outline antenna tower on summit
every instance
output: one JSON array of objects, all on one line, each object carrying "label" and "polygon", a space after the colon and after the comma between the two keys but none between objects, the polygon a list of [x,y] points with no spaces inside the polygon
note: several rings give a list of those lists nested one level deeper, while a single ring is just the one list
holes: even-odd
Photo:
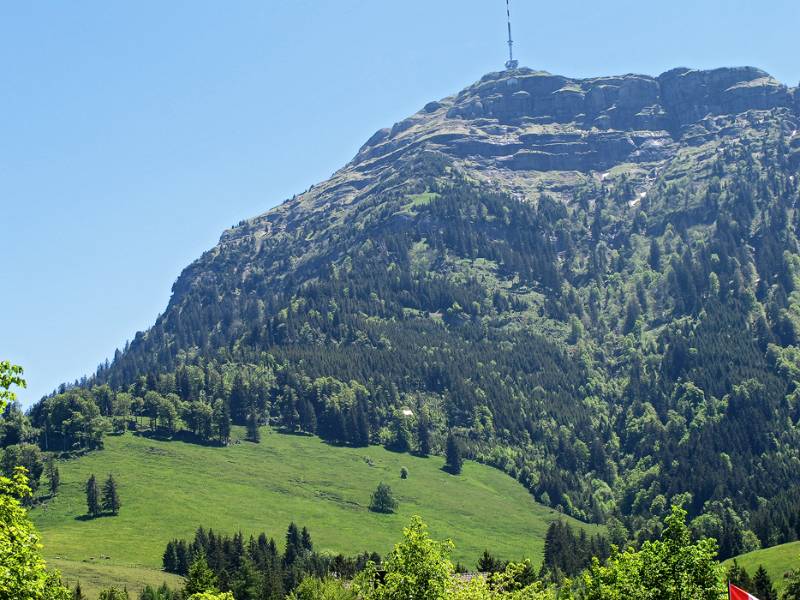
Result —
[{"label": "antenna tower on summit", "polygon": [[513,54],[513,47],[512,30],[511,23],[510,4],[510,0],[506,0],[507,8],[508,37],[509,56],[509,60],[505,63],[506,69],[511,70],[517,69],[519,65],[518,61],[514,59]]}]

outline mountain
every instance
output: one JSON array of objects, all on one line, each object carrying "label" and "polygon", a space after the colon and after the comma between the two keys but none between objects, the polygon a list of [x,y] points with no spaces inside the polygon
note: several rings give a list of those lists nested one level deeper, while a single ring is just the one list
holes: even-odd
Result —
[{"label": "mountain", "polygon": [[[104,416],[117,414],[109,395],[125,390],[134,407],[160,423],[163,416],[151,392],[175,398],[176,411],[229,411],[235,422],[266,421],[349,445],[378,441],[405,451],[430,436],[433,449],[443,451],[448,431],[459,439],[467,455],[509,472],[541,501],[576,517],[601,522],[613,517],[644,537],[652,536],[670,502],[685,501],[698,531],[719,534],[724,557],[764,544],[793,540],[800,535],[800,406],[796,382],[800,377],[800,251],[797,240],[800,94],[756,68],[674,69],[655,78],[641,75],[575,79],[525,69],[489,74],[456,95],[426,105],[419,113],[373,135],[352,161],[325,182],[223,233],[219,243],[181,273],[166,311],[87,383],[91,397],[70,390],[72,406],[93,401]],[[46,400],[31,413],[41,426],[65,401]],[[65,426],[50,431],[50,439],[79,444],[81,437]],[[184,417],[188,428],[198,430],[193,417]]]}]

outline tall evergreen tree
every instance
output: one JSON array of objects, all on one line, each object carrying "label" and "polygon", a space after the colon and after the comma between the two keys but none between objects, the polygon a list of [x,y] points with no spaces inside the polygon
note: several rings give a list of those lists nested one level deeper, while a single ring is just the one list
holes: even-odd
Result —
[{"label": "tall evergreen tree", "polygon": [[297,526],[293,521],[288,527],[286,535],[286,544],[284,554],[284,565],[290,568],[303,553],[302,540],[301,535]]},{"label": "tall evergreen tree", "polygon": [[169,573],[175,573],[179,572],[177,566],[176,540],[172,540],[168,542],[162,557],[162,566],[163,570]]},{"label": "tall evergreen tree", "polygon": [[49,491],[51,496],[55,496],[57,494],[60,484],[60,474],[54,458],[51,456],[48,460],[46,470],[49,486]]},{"label": "tall evergreen tree", "polygon": [[227,445],[230,439],[231,427],[231,415],[229,406],[224,400],[219,399],[214,403],[213,415],[214,427],[221,445]]},{"label": "tall evergreen tree", "polygon": [[446,447],[446,469],[452,474],[457,475],[461,473],[463,465],[463,460],[460,442],[454,434],[451,431],[448,435]]},{"label": "tall evergreen tree", "polygon": [[248,410],[247,421],[247,439],[252,442],[256,443],[260,443],[260,435],[258,411],[255,405],[251,404]]},{"label": "tall evergreen tree", "polygon": [[753,581],[752,594],[761,600],[778,600],[778,594],[772,581],[763,565],[760,565],[753,576]]},{"label": "tall evergreen tree", "polygon": [[308,527],[303,526],[301,533],[301,544],[303,548],[306,552],[313,552],[313,544],[310,533],[307,528]]},{"label": "tall evergreen tree", "polygon": [[420,415],[417,425],[417,446],[419,455],[425,457],[429,456],[432,450],[432,437],[430,427],[428,420],[424,415]]},{"label": "tall evergreen tree", "polygon": [[88,600],[83,592],[81,586],[80,581],[77,581],[74,589],[72,593],[72,600]]},{"label": "tall evergreen tree", "polygon": [[100,495],[95,475],[93,473],[88,480],[85,487],[86,493],[87,512],[92,517],[96,517],[101,514]]},{"label": "tall evergreen tree", "polygon": [[483,573],[496,573],[501,571],[505,568],[505,564],[503,561],[496,558],[486,549],[483,553],[476,566],[478,572]]},{"label": "tall evergreen tree", "polygon": [[103,486],[102,499],[101,501],[103,510],[117,516],[121,505],[116,482],[110,473]]}]

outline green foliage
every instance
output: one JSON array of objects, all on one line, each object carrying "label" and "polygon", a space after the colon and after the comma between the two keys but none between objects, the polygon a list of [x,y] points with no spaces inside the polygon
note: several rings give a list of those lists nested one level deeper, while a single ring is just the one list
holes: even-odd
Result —
[{"label": "green foliage", "polygon": [[37,446],[30,444],[19,444],[6,447],[4,450],[0,451],[0,471],[8,477],[13,476],[14,472],[17,467],[24,467],[28,478],[28,484],[34,494],[38,489],[41,476],[44,470],[44,458],[41,452]]},{"label": "green foliage", "polygon": [[26,388],[26,383],[22,376],[24,371],[20,366],[11,364],[10,361],[4,360],[0,362],[0,413],[4,410],[7,403],[12,402],[16,399],[16,395],[12,389],[12,386]]},{"label": "green foliage", "polygon": [[438,542],[430,538],[426,526],[420,517],[414,515],[409,526],[403,529],[403,541],[397,544],[386,562],[384,581],[375,591],[373,597],[377,600],[442,600],[446,598],[446,594],[451,585],[454,569],[449,557],[454,545],[450,541]]},{"label": "green foliage", "polygon": [[678,507],[673,507],[671,514],[665,518],[665,527],[660,540],[644,542],[640,550],[629,549],[612,555],[605,566],[596,560],[583,578],[586,600],[616,600],[626,598],[635,598],[643,600],[719,600],[725,593],[721,567],[715,560],[717,552],[714,540],[704,539],[692,544],[690,532],[685,523],[686,511]]},{"label": "green foliage", "polygon": [[341,580],[328,578],[322,580],[314,578],[306,578],[298,587],[297,589],[288,596],[288,600],[358,600],[358,596],[353,590],[346,587]]},{"label": "green foliage", "polygon": [[209,568],[206,558],[204,554],[200,554],[192,563],[187,574],[184,590],[184,595],[189,596],[199,593],[208,592],[214,593],[218,591],[216,587],[217,583],[217,578],[213,571]]},{"label": "green foliage", "polygon": [[[800,600],[800,566],[789,573],[781,596],[781,600]],[[800,556],[799,558],[798,562],[800,562]]]},{"label": "green foliage", "polygon": [[395,512],[398,508],[399,504],[393,495],[391,488],[388,484],[381,482],[372,495],[369,508],[374,512],[390,514]]},{"label": "green foliage", "polygon": [[165,582],[161,586],[155,587],[147,584],[140,592],[138,600],[182,600],[182,595],[179,591],[170,589]]},{"label": "green foliage", "polygon": [[37,533],[20,501],[31,493],[23,469],[19,468],[11,478],[0,476],[0,600],[68,600],[72,594],[62,585],[58,573],[48,572],[41,554],[41,547]]},{"label": "green foliage", "polygon": [[187,600],[235,600],[234,595],[230,592],[200,592],[190,595]]},{"label": "green foliage", "polygon": [[116,587],[111,587],[101,591],[98,597],[98,600],[129,600],[129,595],[127,590]]}]

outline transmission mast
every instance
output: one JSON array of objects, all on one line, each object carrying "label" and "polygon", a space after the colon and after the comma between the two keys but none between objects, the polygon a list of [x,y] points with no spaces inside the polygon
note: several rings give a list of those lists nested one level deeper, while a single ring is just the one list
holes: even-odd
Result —
[{"label": "transmission mast", "polygon": [[510,0],[506,0],[507,8],[508,39],[509,55],[509,60],[505,63],[506,69],[511,70],[517,69],[519,65],[518,61],[514,59],[513,54],[513,47],[512,30],[511,23],[510,4]]}]

